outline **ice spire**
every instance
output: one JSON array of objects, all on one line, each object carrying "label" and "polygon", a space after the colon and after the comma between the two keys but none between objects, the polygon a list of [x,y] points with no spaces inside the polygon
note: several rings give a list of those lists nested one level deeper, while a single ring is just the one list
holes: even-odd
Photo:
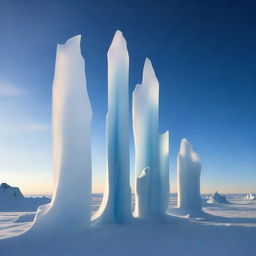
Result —
[{"label": "ice spire", "polygon": [[129,97],[128,77],[129,69],[129,57],[126,42],[121,31],[116,31],[115,35],[112,42],[107,55],[108,61],[108,109],[106,121],[107,131],[107,158],[108,162],[104,196],[102,204],[99,210],[92,219],[97,219],[102,222],[106,222],[123,223],[128,221],[131,217],[131,193],[129,179]]},{"label": "ice spire", "polygon": [[[162,212],[164,207],[161,200],[162,190],[161,186],[162,180],[162,176],[166,177],[166,158],[164,150],[167,147],[166,142],[167,136],[161,137],[161,149],[160,149],[158,129],[159,123],[158,109],[159,93],[159,84],[150,60],[146,57],[143,72],[142,84],[137,85],[133,93],[133,128],[135,144],[135,162],[136,184],[135,207],[135,216],[143,218],[150,216],[159,216]],[[145,188],[144,182],[141,182],[142,174],[148,166],[148,175],[147,173],[148,184]],[[169,179],[165,182],[168,182],[168,188],[169,186]],[[146,194],[141,195],[141,191]],[[165,183],[163,187],[167,187]],[[148,202],[143,202],[145,200]]]},{"label": "ice spire", "polygon": [[55,191],[51,203],[40,207],[37,214],[33,229],[37,227],[44,228],[48,227],[61,229],[66,228],[70,229],[83,228],[90,225],[91,207],[91,129],[92,110],[87,91],[84,60],[81,54],[80,45],[81,36],[79,35],[68,39],[65,44],[57,46],[56,60],[52,94],[53,149],[54,179]]},{"label": "ice spire", "polygon": [[180,146],[180,151],[177,158],[177,176],[178,198],[178,207],[184,210],[188,213],[193,213],[201,211],[201,207],[202,203],[200,193],[200,182],[201,166],[199,160],[199,156],[194,152],[191,144],[186,139],[182,139]]}]

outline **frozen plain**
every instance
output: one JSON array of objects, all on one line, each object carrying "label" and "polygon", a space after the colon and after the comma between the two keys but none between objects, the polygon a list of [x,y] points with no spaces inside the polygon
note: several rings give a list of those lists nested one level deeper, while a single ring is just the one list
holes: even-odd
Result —
[{"label": "frozen plain", "polygon": [[[29,228],[31,224],[31,213],[21,212],[0,212],[0,255],[27,255],[76,255],[109,255],[113,256],[118,255],[162,255],[185,256],[206,256],[210,255],[227,256],[253,256],[256,252],[256,245],[255,241],[256,233],[256,201],[245,200],[245,195],[229,195],[227,198],[232,204],[220,204],[204,205],[203,209],[206,214],[191,218],[189,216],[177,217],[171,215],[160,223],[152,221],[151,222],[135,220],[129,224],[121,225],[112,225],[108,224],[85,230],[81,233],[65,235],[53,234],[46,236],[42,234],[36,236],[26,235],[17,236]],[[177,198],[175,194],[171,194],[169,198],[169,213],[175,214],[175,207],[177,202]],[[102,200],[102,195],[92,195],[92,207],[94,213],[97,210]]]}]

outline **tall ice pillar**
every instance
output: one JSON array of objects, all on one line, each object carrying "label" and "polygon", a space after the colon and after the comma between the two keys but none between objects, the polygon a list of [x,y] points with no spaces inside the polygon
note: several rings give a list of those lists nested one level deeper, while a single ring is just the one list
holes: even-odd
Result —
[{"label": "tall ice pillar", "polygon": [[55,70],[52,95],[52,112],[53,146],[54,192],[53,197],[50,204],[39,207],[34,224],[32,228],[51,228],[54,230],[61,230],[65,228],[69,230],[76,229],[81,229],[90,225],[91,211],[91,127],[92,111],[90,102],[87,91],[84,60],[81,54],[80,45],[81,36],[79,35],[69,39],[66,43],[57,47]]},{"label": "tall ice pillar", "polygon": [[199,161],[199,157],[193,150],[192,146],[187,139],[182,139],[180,146],[180,151],[177,157],[177,177],[178,199],[178,207],[184,210],[188,213],[195,213],[201,211],[202,202],[200,194],[200,182],[201,166]]},{"label": "tall ice pillar", "polygon": [[[135,216],[143,218],[151,216],[158,215],[159,211],[160,184],[159,151],[159,136],[158,132],[159,112],[158,108],[159,100],[159,84],[151,63],[149,59],[146,59],[144,65],[142,83],[137,85],[133,93],[133,127],[135,146],[135,173],[136,177],[135,212]],[[148,185],[146,187],[140,179],[147,180]],[[143,185],[143,188],[139,187]]]},{"label": "tall ice pillar", "polygon": [[108,61],[108,109],[106,121],[107,149],[107,174],[104,195],[102,204],[99,210],[94,217],[94,219],[98,219],[102,222],[125,223],[131,218],[131,196],[130,181],[129,177],[130,173],[129,160],[129,88],[128,84],[129,64],[129,57],[125,38],[123,36],[121,31],[116,31],[115,35],[112,42],[107,55]]}]

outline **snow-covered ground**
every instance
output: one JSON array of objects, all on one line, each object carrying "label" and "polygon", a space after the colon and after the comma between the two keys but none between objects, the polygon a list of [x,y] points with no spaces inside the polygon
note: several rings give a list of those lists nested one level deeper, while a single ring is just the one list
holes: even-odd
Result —
[{"label": "snow-covered ground", "polygon": [[[254,256],[256,251],[256,201],[245,200],[245,195],[228,195],[227,198],[232,204],[210,204],[203,207],[205,214],[196,218],[170,216],[164,221],[160,223],[152,221],[150,222],[136,220],[132,223],[124,225],[111,225],[97,226],[79,233],[73,234],[58,234],[58,232],[51,234],[42,234],[34,236],[30,233],[18,236],[30,227],[32,218],[31,212],[0,212],[0,240],[0,255],[22,255],[26,256],[33,255],[75,255],[96,255],[109,255],[113,256],[118,255],[162,255],[185,256],[206,256],[210,255],[227,256]],[[171,195],[169,199],[169,213],[175,213],[174,207],[176,206],[177,199],[176,195]],[[102,195],[93,195],[93,211],[95,212],[101,203]]]}]

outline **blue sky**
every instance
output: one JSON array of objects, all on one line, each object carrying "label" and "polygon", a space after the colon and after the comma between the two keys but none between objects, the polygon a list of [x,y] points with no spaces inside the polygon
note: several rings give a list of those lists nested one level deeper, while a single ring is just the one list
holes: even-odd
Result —
[{"label": "blue sky", "polygon": [[[27,194],[50,194],[52,189],[51,126],[51,87],[53,78],[56,44],[63,43],[71,36],[82,34],[82,52],[85,58],[88,90],[93,109],[93,179],[94,191],[100,192],[103,188],[105,171],[105,117],[107,109],[107,51],[116,29],[121,29],[127,41],[130,58],[130,93],[141,79],[143,64],[146,57],[151,59],[160,83],[160,131],[170,130],[171,140],[171,156],[170,160],[171,182],[171,191],[175,191],[176,175],[176,158],[181,138],[186,137],[194,146],[195,151],[201,156],[202,176],[201,183],[203,192],[255,192],[256,176],[256,135],[256,104],[255,100],[256,86],[256,32],[255,1],[186,1],[182,0],[170,1],[76,1],[35,1],[26,1],[0,0],[0,180],[19,187]],[[131,130],[131,183],[133,183],[133,146]]]}]

